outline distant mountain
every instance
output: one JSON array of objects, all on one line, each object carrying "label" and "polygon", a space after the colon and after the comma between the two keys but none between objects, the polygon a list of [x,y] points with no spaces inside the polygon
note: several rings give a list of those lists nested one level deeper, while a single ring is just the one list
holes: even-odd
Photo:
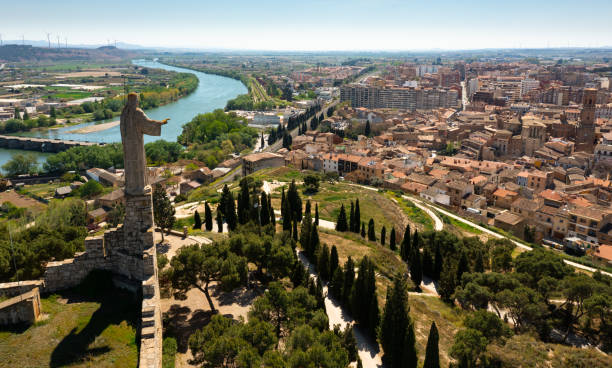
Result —
[{"label": "distant mountain", "polygon": [[[48,48],[50,43],[46,40],[4,40],[2,44],[7,45],[11,44],[18,45],[30,45],[35,47],[39,47]],[[106,46],[110,46],[112,45],[106,44],[78,44],[68,43],[67,46],[69,48],[76,48],[93,49]],[[121,42],[117,42],[116,47],[120,49],[153,49],[153,48]],[[58,46],[57,41],[51,40],[51,48],[57,48]],[[62,49],[66,47],[65,41],[61,40],[59,44]],[[113,42],[112,46],[116,46]]]},{"label": "distant mountain", "polygon": [[0,47],[0,61],[9,62],[38,61],[82,60],[125,61],[141,55],[141,53],[135,50],[128,50],[117,48],[114,46],[101,46],[97,48],[78,48],[74,47],[60,48],[37,47],[32,45],[10,44],[6,44]]}]

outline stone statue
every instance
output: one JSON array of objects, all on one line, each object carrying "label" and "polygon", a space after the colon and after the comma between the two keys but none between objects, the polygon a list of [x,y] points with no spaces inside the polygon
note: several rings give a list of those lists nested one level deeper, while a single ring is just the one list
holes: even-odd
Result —
[{"label": "stone statue", "polygon": [[161,126],[165,124],[169,119],[158,121],[149,119],[143,111],[138,106],[138,95],[135,93],[129,93],[126,106],[123,108],[120,120],[120,128],[124,154],[125,182],[125,191],[126,195],[132,195],[136,196],[145,194],[146,178],[146,158],[144,148],[143,134],[154,136],[160,136],[161,132]]}]

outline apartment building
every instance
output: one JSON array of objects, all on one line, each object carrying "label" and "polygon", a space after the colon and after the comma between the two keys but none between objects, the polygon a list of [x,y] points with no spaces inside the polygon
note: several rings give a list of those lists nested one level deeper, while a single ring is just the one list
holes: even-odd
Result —
[{"label": "apartment building", "polygon": [[459,98],[458,91],[451,89],[429,88],[380,87],[354,84],[341,87],[341,101],[350,101],[352,107],[363,107],[372,109],[379,108],[390,108],[412,110],[425,110],[441,108],[450,108],[458,106]]}]

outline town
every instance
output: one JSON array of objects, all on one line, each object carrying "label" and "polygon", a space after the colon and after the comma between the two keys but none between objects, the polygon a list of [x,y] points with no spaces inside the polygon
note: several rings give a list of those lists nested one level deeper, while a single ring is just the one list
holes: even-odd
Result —
[{"label": "town", "polygon": [[[366,28],[378,37],[375,45],[331,1],[326,15],[354,32],[350,37],[315,20],[312,36],[305,38],[279,9],[268,10],[288,35],[260,36],[263,28],[244,33],[239,44],[220,32],[181,47],[190,34],[168,43],[158,29],[147,28],[159,41],[130,24],[134,39],[97,41],[73,41],[45,30],[29,41],[15,24],[0,36],[0,367],[140,367],[144,368],[231,367],[427,367],[610,367],[612,356],[612,49],[604,46],[502,47],[504,35],[492,28],[500,48],[476,47],[469,38],[449,47],[432,31],[425,47],[417,47],[420,38],[399,41],[407,26],[385,39],[374,26]],[[287,4],[301,20],[313,10]],[[387,3],[379,5],[390,19],[397,17]],[[194,29],[223,29],[220,24],[194,25]],[[114,24],[102,9],[99,24]],[[398,14],[409,14],[405,4],[396,4]],[[148,16],[167,19],[152,7]],[[254,16],[261,13],[251,5],[243,4]],[[293,49],[299,43],[316,51]],[[208,5],[220,12],[224,4]],[[171,26],[159,26],[175,36]],[[201,13],[208,6],[192,5]],[[232,9],[241,18],[245,9]]]}]

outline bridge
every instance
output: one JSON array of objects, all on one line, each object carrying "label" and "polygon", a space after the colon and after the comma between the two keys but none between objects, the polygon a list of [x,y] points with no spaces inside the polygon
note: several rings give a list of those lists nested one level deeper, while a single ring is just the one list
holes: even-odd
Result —
[{"label": "bridge", "polygon": [[104,143],[55,139],[27,137],[0,135],[0,148],[15,149],[27,150],[34,151],[56,153],[61,152],[73,147],[82,146],[87,146],[104,145]]}]

